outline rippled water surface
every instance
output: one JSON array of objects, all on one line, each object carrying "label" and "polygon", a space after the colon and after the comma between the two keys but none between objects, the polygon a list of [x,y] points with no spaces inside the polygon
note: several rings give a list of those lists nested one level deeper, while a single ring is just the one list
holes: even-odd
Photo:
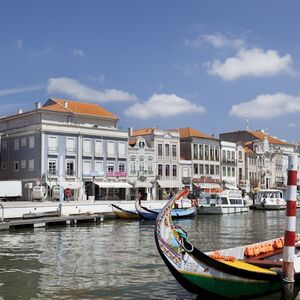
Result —
[{"label": "rippled water surface", "polygon": [[[154,240],[154,223],[147,221],[136,221],[112,220],[96,225],[82,225],[75,227],[52,227],[45,229],[24,230],[0,232],[0,299],[46,299],[195,299],[196,297],[186,291],[177,283],[164,264],[157,251]],[[189,235],[189,239],[198,247],[203,250],[220,249],[277,237],[284,234],[285,211],[251,211],[247,214],[212,216],[199,215],[192,219],[179,220]],[[300,221],[296,223],[299,232]]]}]

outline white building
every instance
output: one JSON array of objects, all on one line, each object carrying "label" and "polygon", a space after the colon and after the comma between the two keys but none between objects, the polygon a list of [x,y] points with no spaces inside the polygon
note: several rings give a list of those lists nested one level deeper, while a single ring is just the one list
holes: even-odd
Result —
[{"label": "white building", "polygon": [[227,188],[236,188],[237,176],[237,147],[236,143],[224,141],[220,141],[221,151],[221,181],[224,187]]}]

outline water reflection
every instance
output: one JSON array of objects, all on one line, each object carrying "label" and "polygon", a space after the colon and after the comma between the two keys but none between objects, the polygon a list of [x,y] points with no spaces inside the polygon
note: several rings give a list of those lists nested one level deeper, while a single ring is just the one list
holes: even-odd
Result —
[{"label": "water reflection", "polygon": [[[44,229],[0,233],[0,295],[5,299],[196,299],[196,296],[185,291],[174,279],[161,259],[156,249],[153,233],[154,227],[154,222],[116,220],[94,225],[71,227],[59,227]],[[219,249],[276,237],[283,235],[285,215],[283,211],[268,212],[252,211],[247,214],[216,216],[198,216],[194,219],[175,220],[181,223],[189,234],[189,238],[198,247],[203,250]]]}]

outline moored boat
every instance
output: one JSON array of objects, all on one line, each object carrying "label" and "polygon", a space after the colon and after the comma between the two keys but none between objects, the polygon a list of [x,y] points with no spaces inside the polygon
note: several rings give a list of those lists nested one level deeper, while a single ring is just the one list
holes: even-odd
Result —
[{"label": "moored boat", "polygon": [[[149,220],[155,220],[160,212],[162,210],[149,209],[141,205],[139,200],[137,198],[135,205],[137,213],[139,214],[141,218]],[[172,217],[175,218],[184,218],[193,217],[197,211],[197,207],[196,206],[192,206],[188,208],[173,208],[172,213]]]},{"label": "moored boat", "polygon": [[281,190],[271,189],[264,189],[257,191],[254,195],[254,199],[253,204],[251,208],[255,209],[264,210],[281,210],[286,208],[286,202],[283,197],[283,193]]},{"label": "moored boat", "polygon": [[240,190],[231,190],[230,189],[226,190],[212,193],[204,192],[200,193],[200,197],[198,200],[198,207],[199,205],[198,212],[200,214],[220,214],[241,213],[248,212],[249,208],[246,206]]},{"label": "moored boat", "polygon": [[[192,293],[197,294],[208,299],[218,299],[222,298],[237,299],[242,299],[272,294],[281,292],[283,286],[281,273],[282,269],[283,238],[269,240],[264,242],[217,251],[203,252],[195,247],[188,241],[187,237],[182,228],[175,227],[172,221],[171,213],[173,204],[177,199],[184,196],[188,191],[183,190],[167,203],[156,219],[155,232],[155,239],[157,248],[162,258],[169,269],[178,282],[185,288]],[[296,249],[295,258],[295,286],[298,286],[300,282],[300,266],[299,249]]]},{"label": "moored boat", "polygon": [[112,208],[113,211],[116,216],[116,217],[124,219],[138,219],[140,218],[138,213],[136,211],[132,211],[126,210],[114,204],[111,204]]}]

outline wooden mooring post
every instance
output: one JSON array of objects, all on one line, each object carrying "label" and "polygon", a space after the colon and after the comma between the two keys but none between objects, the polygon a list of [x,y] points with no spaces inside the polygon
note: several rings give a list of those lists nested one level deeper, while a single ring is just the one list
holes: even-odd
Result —
[{"label": "wooden mooring post", "polygon": [[293,154],[289,156],[288,167],[287,197],[286,206],[286,214],[285,231],[284,238],[283,261],[282,269],[283,291],[283,300],[289,300],[294,298],[294,264],[295,250],[296,230],[297,196],[297,178],[298,156],[297,154]]}]

